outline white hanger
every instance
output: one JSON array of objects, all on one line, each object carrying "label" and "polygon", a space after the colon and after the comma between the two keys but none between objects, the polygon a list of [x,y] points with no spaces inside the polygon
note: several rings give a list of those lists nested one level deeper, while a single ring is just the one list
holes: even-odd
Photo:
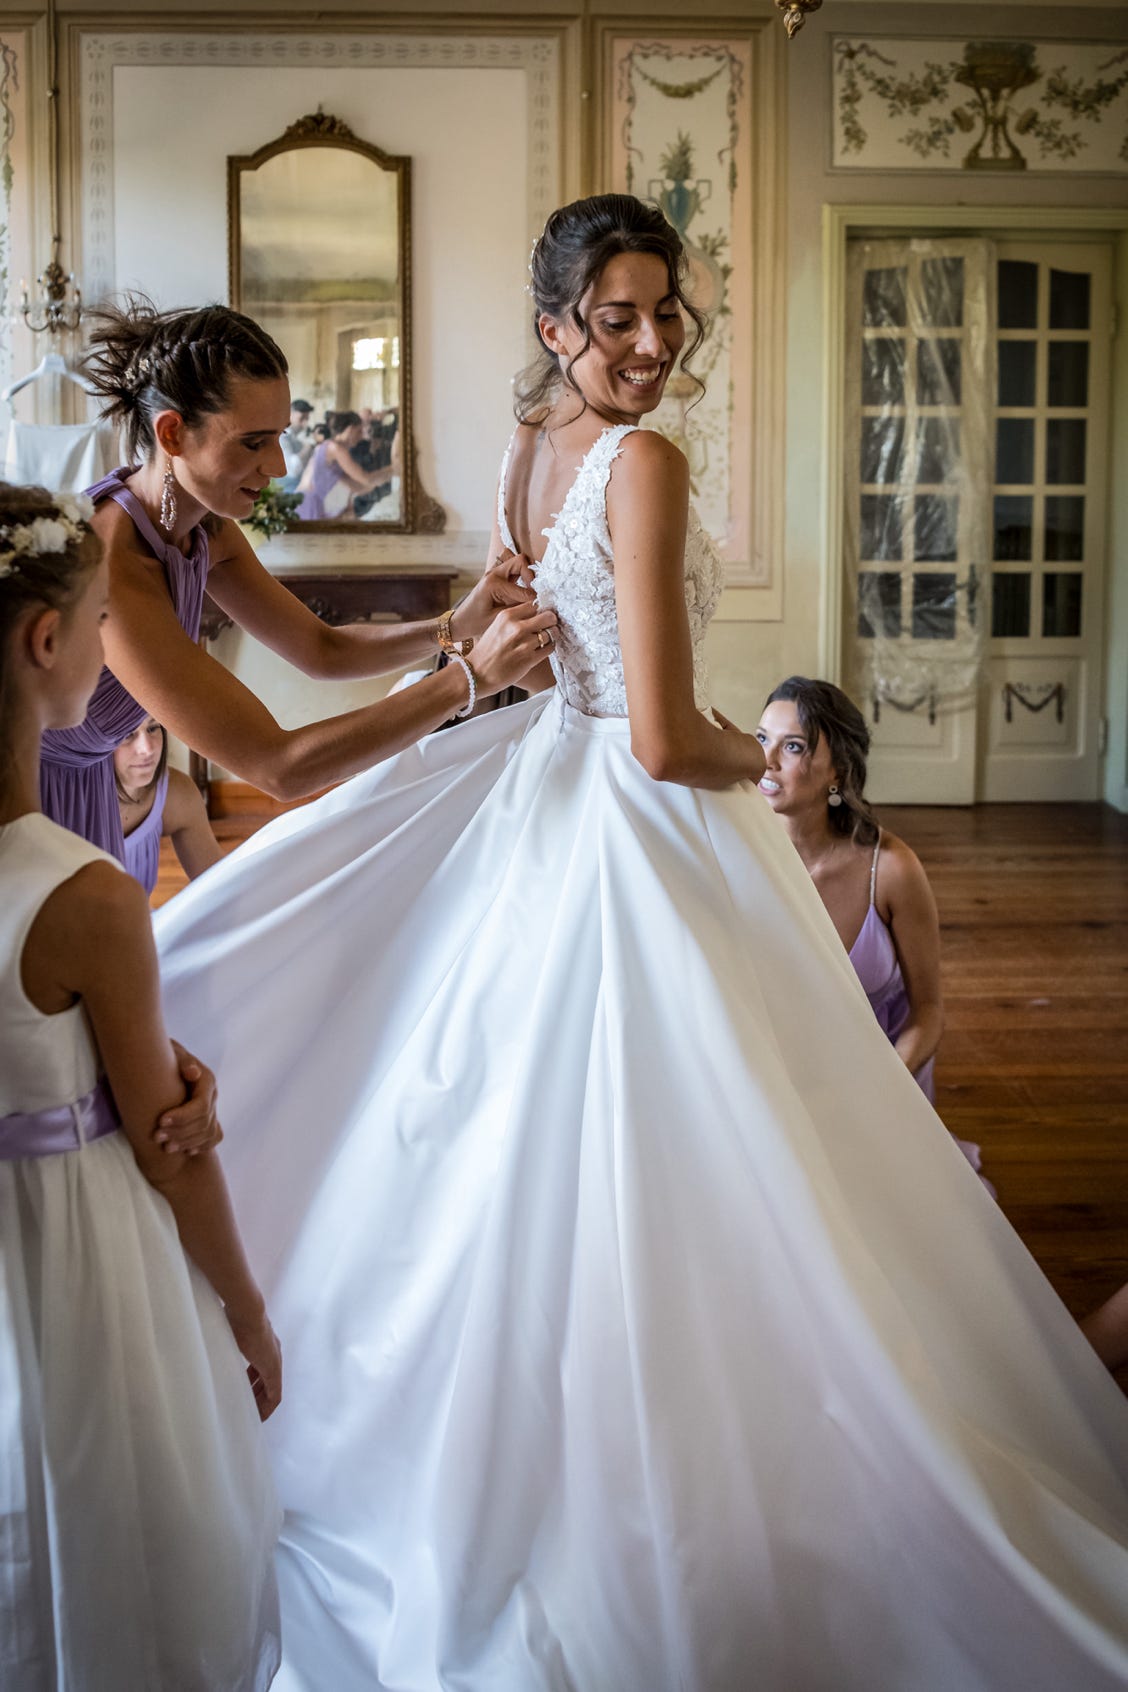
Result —
[{"label": "white hanger", "polygon": [[47,376],[58,376],[80,386],[87,394],[95,391],[85,377],[70,367],[63,356],[58,353],[48,352],[35,369],[7,386],[0,395],[0,401],[9,402],[21,390],[36,381]]}]

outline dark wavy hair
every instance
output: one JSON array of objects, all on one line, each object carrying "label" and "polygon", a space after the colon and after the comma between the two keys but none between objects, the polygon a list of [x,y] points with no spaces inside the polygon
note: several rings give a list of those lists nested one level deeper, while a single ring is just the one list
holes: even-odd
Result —
[{"label": "dark wavy hair", "polygon": [[[577,200],[553,212],[533,250],[530,265],[534,329],[542,349],[536,360],[518,375],[515,386],[515,412],[519,422],[541,421],[562,384],[581,394],[572,369],[591,347],[590,331],[579,304],[609,261],[622,253],[652,253],[666,264],[672,294],[695,328],[680,363],[704,393],[704,386],[687,366],[704,339],[708,321],[686,294],[688,267],[681,238],[659,209],[627,194],[605,194]],[[584,345],[564,369],[540,336],[539,319],[542,314],[570,323],[584,335]]]},{"label": "dark wavy hair", "polygon": [[875,845],[880,835],[880,825],[864,794],[871,735],[860,710],[842,690],[829,682],[795,675],[781,682],[769,696],[766,705],[779,701],[794,703],[810,754],[815,751],[821,738],[825,739],[838,782],[842,805],[828,808],[828,818],[831,828],[865,847]]},{"label": "dark wavy hair", "polygon": [[90,314],[94,330],[83,363],[84,373],[103,402],[102,415],[122,426],[131,463],[157,449],[152,420],[161,410],[177,411],[189,428],[196,428],[206,416],[217,414],[228,406],[232,379],[267,380],[287,377],[288,361],[272,337],[248,316],[219,304],[163,313],[143,294],[128,294],[120,306],[107,305]]},{"label": "dark wavy hair", "polygon": [[[166,771],[168,764],[168,738],[167,731],[162,724],[159,725],[161,736],[161,753],[153,775],[142,791],[144,795],[155,791]],[[115,764],[114,769],[114,785],[119,802],[132,803],[130,796],[121,783]],[[136,728],[140,728],[150,719],[146,717]],[[132,734],[124,738],[132,739]]]},{"label": "dark wavy hair", "polygon": [[[6,568],[0,576],[0,792],[12,779],[11,724],[15,705],[9,647],[18,621],[25,613],[53,609],[65,614],[79,597],[102,556],[101,542],[85,522],[79,524],[79,538],[68,542],[61,551],[38,554],[26,551],[3,557]],[[42,487],[0,483],[0,539],[9,530],[21,528],[39,518],[56,519],[62,514],[55,496]]]},{"label": "dark wavy hair", "polygon": [[363,420],[357,412],[352,410],[328,412],[326,416],[326,424],[331,438],[336,438],[346,432],[349,428],[362,425]]}]

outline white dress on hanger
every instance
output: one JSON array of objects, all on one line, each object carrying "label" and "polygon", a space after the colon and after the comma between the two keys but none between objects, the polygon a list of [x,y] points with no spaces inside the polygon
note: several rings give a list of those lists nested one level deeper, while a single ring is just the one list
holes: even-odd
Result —
[{"label": "white dress on hanger", "polygon": [[118,462],[117,431],[104,421],[52,425],[21,422],[13,418],[8,427],[3,479],[16,485],[38,485],[54,492],[81,492],[106,476]]},{"label": "white dress on hanger", "polygon": [[[286,1350],[286,1402],[268,1429],[286,1515],[280,1562],[287,1692],[1123,1692],[1128,1685],[1128,1413],[1119,1393],[883,1036],[808,875],[769,808],[749,784],[716,793],[653,781],[631,755],[604,491],[626,429],[610,429],[590,450],[549,536],[537,592],[558,614],[557,691],[436,735],[261,832],[158,913],[170,1026],[220,1071],[226,1161],[243,1229]],[[685,570],[699,705],[708,701],[701,642],[721,587],[721,565],[691,516]]]}]

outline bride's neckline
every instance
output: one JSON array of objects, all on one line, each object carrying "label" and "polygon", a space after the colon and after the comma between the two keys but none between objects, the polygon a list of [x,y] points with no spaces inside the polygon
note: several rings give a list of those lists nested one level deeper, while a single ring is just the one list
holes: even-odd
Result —
[{"label": "bride's neckline", "polygon": [[[540,536],[545,539],[546,545],[540,557],[530,560],[534,572],[543,564],[555,533],[564,516],[569,501],[596,449],[610,433],[635,431],[639,426],[635,424],[606,424],[584,453],[566,490],[558,512],[554,514],[552,524],[540,530]],[[518,434],[516,428],[509,441],[504,458],[499,496],[499,515],[503,529],[500,537],[512,553],[518,551],[506,509],[507,484],[513,446]]]}]

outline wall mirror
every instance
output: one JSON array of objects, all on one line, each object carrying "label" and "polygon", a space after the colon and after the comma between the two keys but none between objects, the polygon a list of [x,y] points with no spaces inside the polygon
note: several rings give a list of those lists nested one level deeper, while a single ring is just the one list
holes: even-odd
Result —
[{"label": "wall mirror", "polygon": [[289,364],[293,412],[282,443],[288,469],[280,489],[302,496],[289,526],[297,532],[365,528],[386,533],[442,530],[445,514],[419,487],[412,423],[410,158],[389,155],[359,139],[344,122],[319,110],[249,156],[228,158],[229,262],[231,303],[263,325],[281,345]]}]

